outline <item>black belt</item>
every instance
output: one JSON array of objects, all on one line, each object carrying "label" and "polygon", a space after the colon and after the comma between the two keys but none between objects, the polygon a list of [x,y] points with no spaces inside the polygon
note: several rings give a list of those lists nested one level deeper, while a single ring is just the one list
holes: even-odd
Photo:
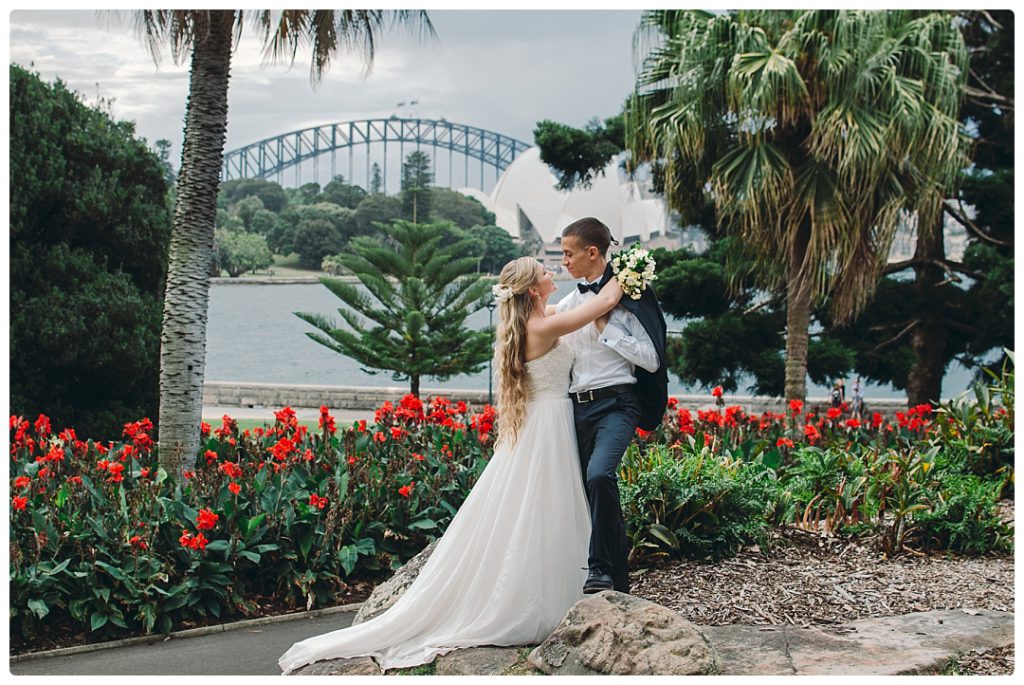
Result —
[{"label": "black belt", "polygon": [[633,384],[621,384],[619,385],[609,386],[601,388],[579,392],[570,392],[569,394],[572,399],[580,403],[586,403],[616,396],[625,392],[633,391]]}]

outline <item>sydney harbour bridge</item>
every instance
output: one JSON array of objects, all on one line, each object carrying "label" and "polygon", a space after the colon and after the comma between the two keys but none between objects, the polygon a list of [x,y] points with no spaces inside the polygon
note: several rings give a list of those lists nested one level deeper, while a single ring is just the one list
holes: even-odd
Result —
[{"label": "sydney harbour bridge", "polygon": [[429,154],[435,184],[453,188],[472,187],[485,191],[530,144],[499,133],[442,119],[403,118],[393,117],[331,123],[281,134],[226,152],[221,177],[222,181],[244,178],[261,178],[287,185],[299,186],[307,182],[324,183],[341,174],[350,183],[370,189],[373,163],[379,166],[383,193],[397,191],[402,163],[410,152],[419,151]]}]

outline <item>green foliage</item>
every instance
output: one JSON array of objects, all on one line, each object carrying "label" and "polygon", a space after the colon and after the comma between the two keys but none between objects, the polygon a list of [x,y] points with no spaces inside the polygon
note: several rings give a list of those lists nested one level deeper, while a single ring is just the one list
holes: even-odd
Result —
[{"label": "green foliage", "polygon": [[441,222],[450,222],[463,229],[470,229],[476,226],[494,225],[495,215],[488,211],[478,200],[448,188],[435,187],[430,189],[431,197],[431,220],[436,223]]},{"label": "green foliage", "polygon": [[333,223],[327,220],[315,218],[305,218],[300,220],[296,228],[293,249],[299,256],[299,263],[306,268],[319,268],[325,256],[338,253],[344,249],[346,243],[343,235]]},{"label": "green foliage", "polygon": [[627,530],[632,540],[635,556],[710,557],[716,558],[735,552],[738,547],[752,541],[764,542],[767,529],[766,516],[773,503],[777,486],[774,472],[759,465],[716,455],[708,447],[698,448],[691,439],[686,445],[678,444],[671,448],[656,444],[647,445],[642,451],[635,443],[628,448],[620,467],[620,493]]},{"label": "green foliage", "polygon": [[390,224],[402,217],[402,202],[399,198],[382,194],[371,194],[359,204],[355,211],[355,219],[357,230],[360,235],[369,235],[377,230],[376,224]]},{"label": "green foliage", "polygon": [[59,80],[50,85],[17,65],[10,65],[10,299],[11,409],[17,413],[51,412],[59,422],[72,422],[100,438],[119,435],[121,416],[155,414],[158,395],[158,354],[161,305],[169,239],[170,221],[165,170],[158,157],[136,138],[131,123],[112,121],[104,112],[84,106]]},{"label": "green foliage", "polygon": [[416,151],[407,156],[402,168],[401,188],[402,218],[417,223],[425,223],[432,212],[434,189],[430,187],[433,181],[433,175],[430,169],[430,157],[421,151]]},{"label": "green foliage", "polygon": [[494,225],[484,225],[471,228],[472,235],[483,243],[484,249],[480,263],[480,269],[486,273],[497,274],[509,262],[527,254],[525,247],[510,236],[506,230]]},{"label": "green foliage", "polygon": [[245,273],[267,268],[273,264],[273,257],[266,240],[263,236],[243,231],[234,231],[226,229],[216,229],[214,238],[215,269],[227,271],[229,277],[235,277]]},{"label": "green foliage", "polygon": [[560,190],[570,190],[578,186],[589,189],[596,174],[604,175],[604,169],[614,156],[624,148],[624,115],[618,115],[601,122],[595,117],[581,130],[549,120],[539,121],[534,130],[534,138],[541,151],[541,160],[554,169],[559,180],[557,186]]},{"label": "green foliage", "polygon": [[263,208],[275,213],[280,213],[288,203],[288,198],[286,192],[278,183],[263,179],[238,179],[221,182],[219,192],[219,202],[228,207],[248,197],[255,197],[261,201]]},{"label": "green foliage", "polygon": [[463,323],[468,315],[484,306],[489,282],[474,274],[477,259],[463,256],[467,241],[441,246],[446,234],[452,227],[445,224],[416,224],[399,220],[390,226],[379,225],[387,241],[361,237],[352,240],[348,250],[337,259],[339,263],[356,275],[365,290],[337,279],[321,278],[321,282],[348,306],[338,309],[348,326],[344,330],[319,314],[295,313],[320,331],[306,333],[311,339],[364,365],[367,372],[391,371],[394,380],[409,379],[412,394],[418,395],[420,377],[427,375],[444,380],[458,374],[478,372],[491,354],[492,331],[469,331]]},{"label": "green foliage", "polygon": [[327,184],[323,189],[319,198],[319,202],[327,202],[351,209],[355,209],[359,204],[367,195],[366,191],[359,186],[346,183],[343,176],[338,175]]}]

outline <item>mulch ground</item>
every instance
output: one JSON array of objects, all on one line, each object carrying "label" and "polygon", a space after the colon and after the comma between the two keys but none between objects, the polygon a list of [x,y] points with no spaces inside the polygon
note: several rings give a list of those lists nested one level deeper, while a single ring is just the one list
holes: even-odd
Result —
[{"label": "mulch ground", "polygon": [[[888,616],[937,609],[985,609],[1014,612],[1014,559],[1012,554],[961,556],[948,553],[919,555],[909,554],[889,559],[878,553],[871,540],[830,537],[785,527],[776,532],[766,551],[752,545],[733,557],[714,563],[695,561],[668,561],[656,563],[633,580],[632,593],[677,611],[696,625],[754,624],[763,625],[814,625],[822,629],[862,618]],[[1014,647],[1003,649],[971,652],[963,655],[949,669],[959,674],[1013,674]],[[1004,516],[1012,520],[1012,502],[1004,510]]]}]

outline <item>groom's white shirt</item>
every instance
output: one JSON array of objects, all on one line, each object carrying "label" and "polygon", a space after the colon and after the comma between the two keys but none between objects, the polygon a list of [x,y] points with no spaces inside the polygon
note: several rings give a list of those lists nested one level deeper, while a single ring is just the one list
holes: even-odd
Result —
[{"label": "groom's white shirt", "polygon": [[[658,369],[660,364],[655,346],[636,316],[619,305],[612,312],[603,332],[599,333],[593,322],[563,337],[576,353],[571,375],[570,392],[576,392],[623,384],[636,384],[635,367],[639,366],[653,373]],[[560,300],[556,306],[556,311],[561,312],[574,308],[596,295],[592,292],[580,293],[577,287]],[[581,278],[580,283],[587,285],[587,280]]]}]

